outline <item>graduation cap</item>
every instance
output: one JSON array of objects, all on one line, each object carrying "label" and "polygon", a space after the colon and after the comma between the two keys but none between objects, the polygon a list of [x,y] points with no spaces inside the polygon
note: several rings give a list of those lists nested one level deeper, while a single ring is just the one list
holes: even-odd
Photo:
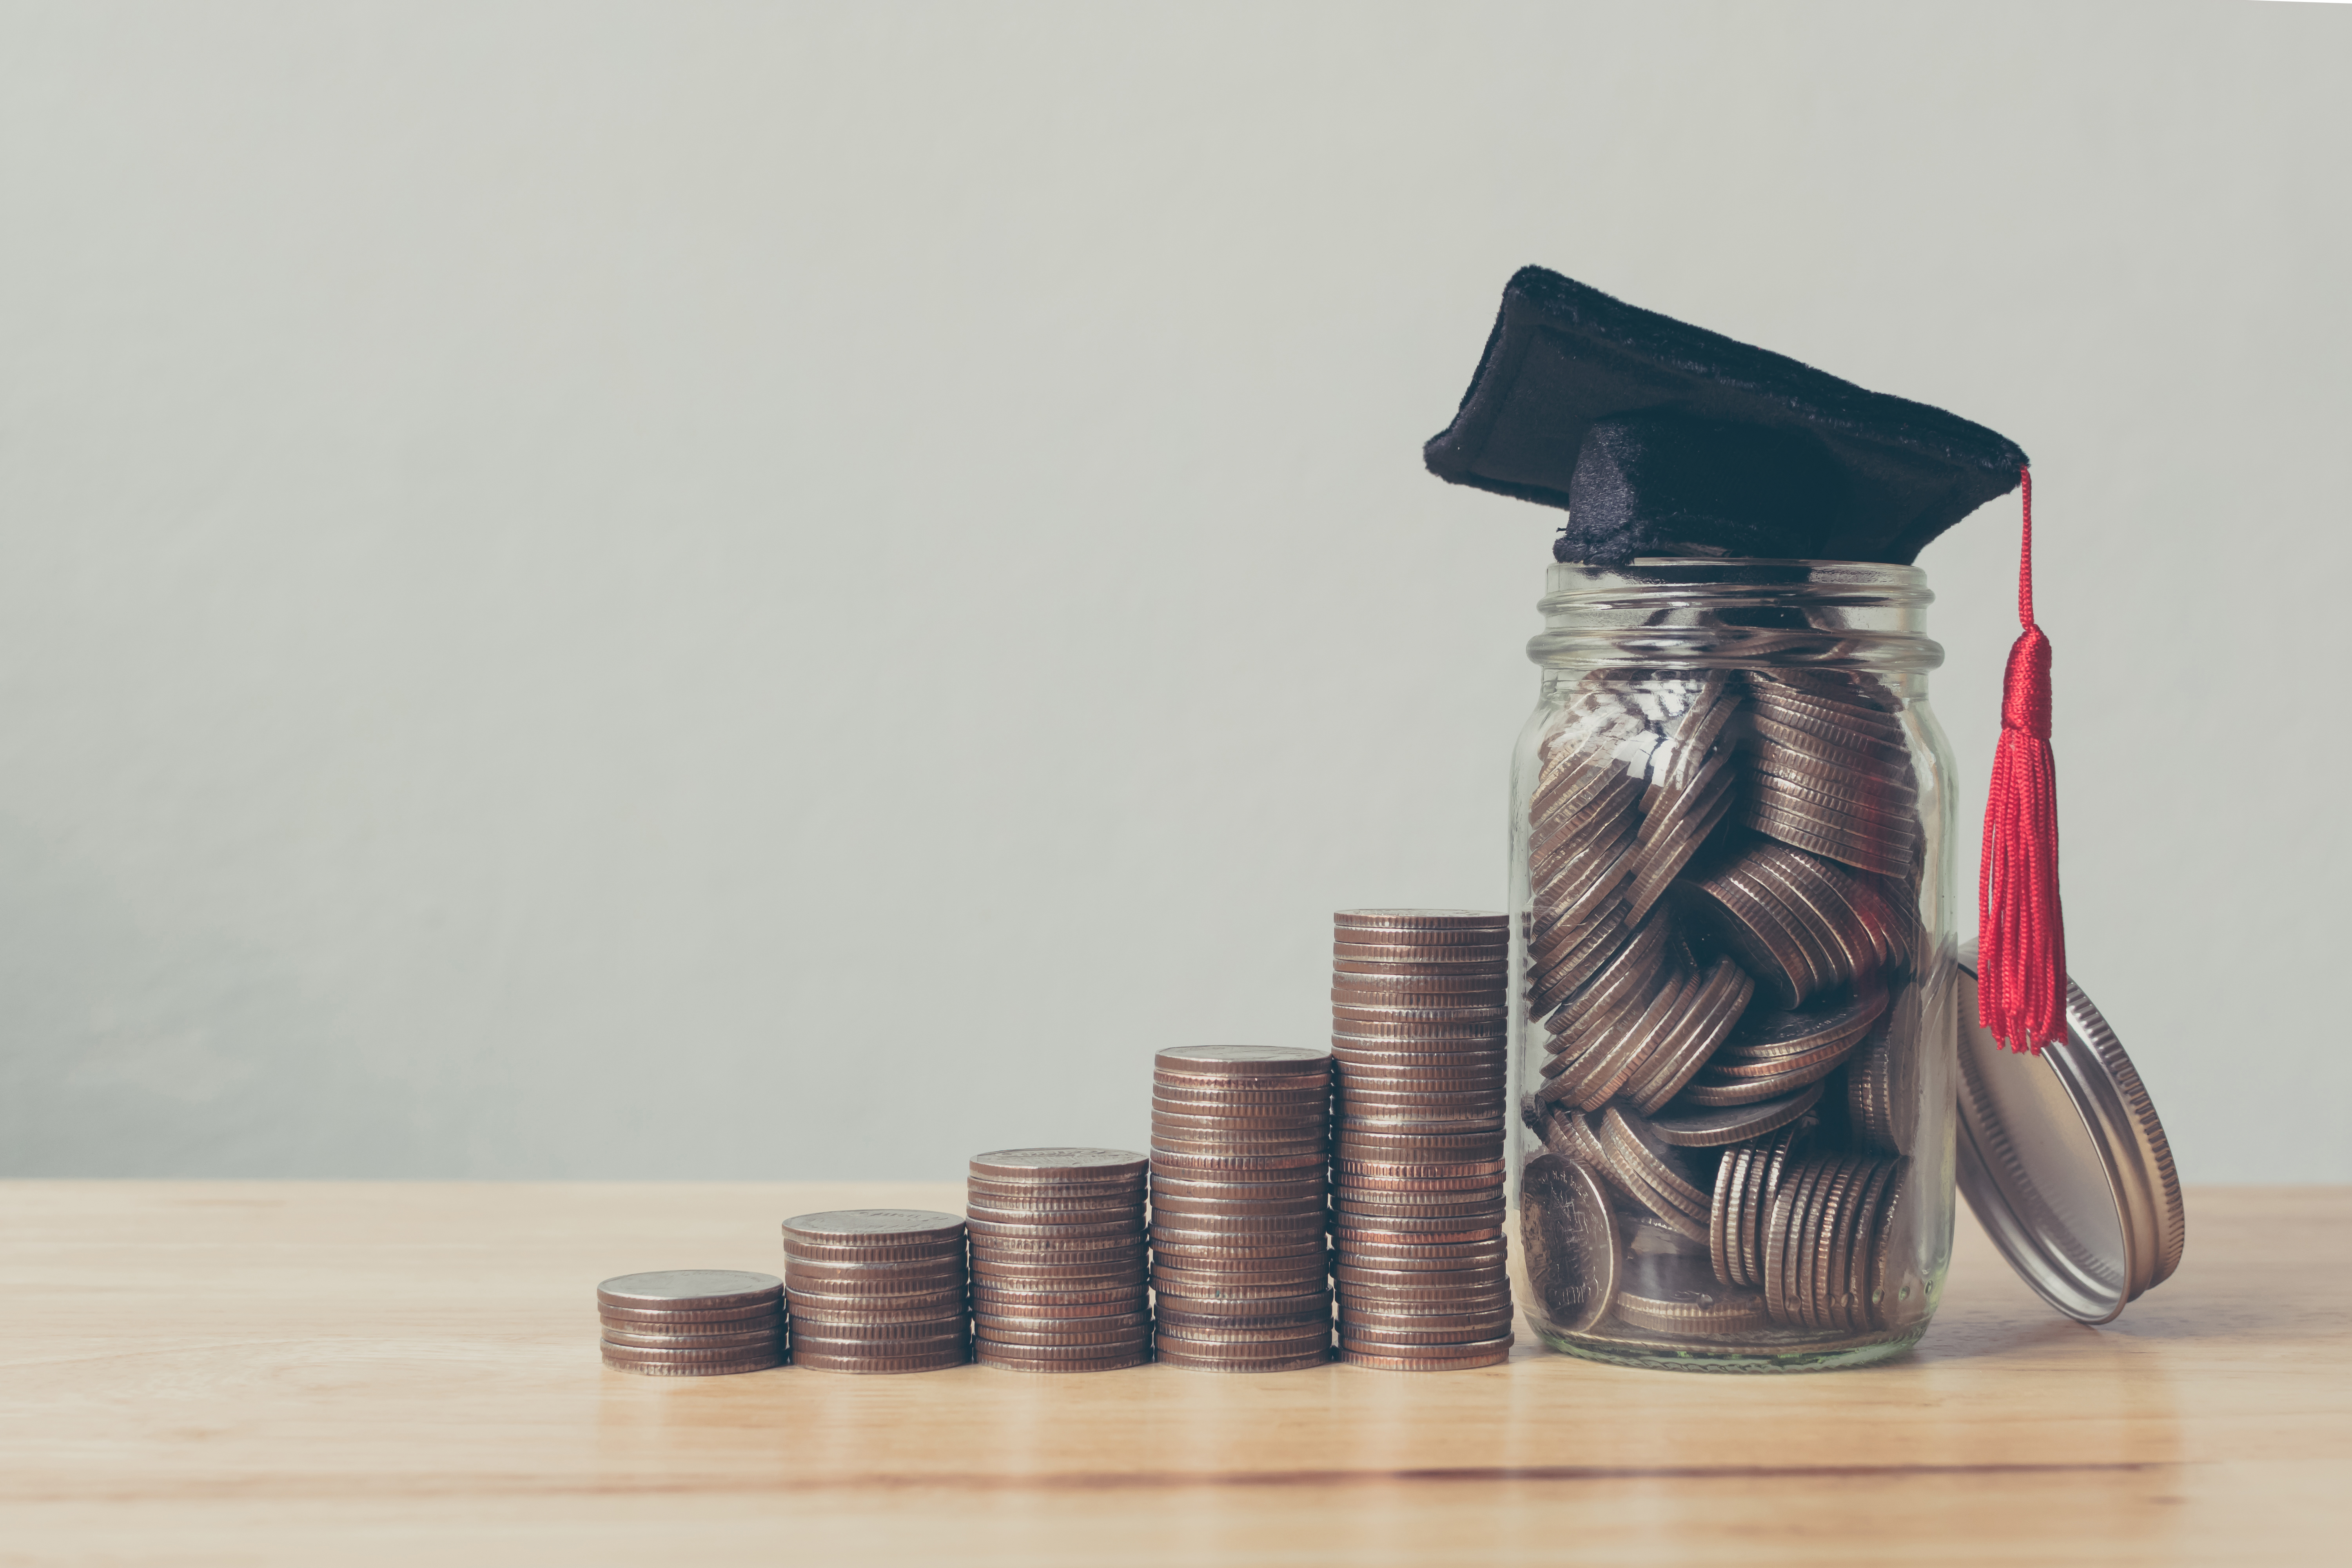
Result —
[{"label": "graduation cap", "polygon": [[2021,1051],[2064,1039],[2065,964],[2058,891],[2054,771],[2050,746],[2050,645],[2032,617],[2031,485],[2024,451],[1994,431],[1927,405],[1866,390],[1787,357],[1643,310],[1542,268],[1524,268],[1508,281],[1496,323],[1452,425],[1424,445],[1426,466],[1441,479],[1568,510],[1555,558],[1611,568],[1647,556],[1689,555],[1911,563],[1927,542],[1988,500],[2025,486],[2019,637],[2005,678],[2002,729],[1987,808],[1980,905],[1979,1018],[1994,1038]]},{"label": "graduation cap", "polygon": [[1641,555],[1722,555],[1910,563],[1933,538],[1982,504],[2017,488],[2028,458],[2015,444],[1990,429],[1926,405],[1868,391],[1794,360],[1622,302],[1557,273],[1529,266],[1511,278],[1487,344],[1453,423],[1423,447],[1428,468],[1443,479],[1569,510],[1554,555],[1560,560],[1619,566]]}]

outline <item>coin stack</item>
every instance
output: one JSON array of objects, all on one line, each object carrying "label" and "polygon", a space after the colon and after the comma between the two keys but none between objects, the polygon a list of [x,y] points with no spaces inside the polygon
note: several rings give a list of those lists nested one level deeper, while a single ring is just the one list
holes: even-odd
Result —
[{"label": "coin stack", "polygon": [[650,1375],[697,1376],[750,1372],[782,1365],[785,1358],[785,1315],[782,1281],[771,1275],[735,1270],[669,1270],[626,1275],[605,1280],[596,1289],[604,1364],[621,1370]]},{"label": "coin stack", "polygon": [[1206,1045],[1161,1050],[1155,1060],[1150,1180],[1150,1238],[1157,1360],[1207,1372],[1276,1372],[1325,1363],[1330,1359],[1331,1317],[1327,1231],[1330,1059],[1328,1055],[1294,1047]]},{"label": "coin stack", "polygon": [[971,1239],[975,1361],[1013,1371],[1050,1373],[1101,1371],[1140,1364],[1149,1357],[1150,1336],[1145,1253],[1146,1155],[1096,1147],[1003,1150],[973,1156],[969,1165],[967,1214]]},{"label": "coin stack", "polygon": [[968,1359],[966,1228],[962,1216],[930,1211],[865,1208],[809,1214],[783,1222],[784,1288],[793,1318],[794,1365],[818,1370],[870,1373],[920,1372],[963,1364]]},{"label": "coin stack", "polygon": [[1535,1070],[1520,1111],[1546,1148],[1522,1173],[1522,1226],[1538,1312],[1559,1331],[1661,1347],[1706,1339],[1767,1350],[1812,1347],[1791,1334],[1881,1336],[1915,1320],[1921,1304],[1912,1208],[1903,1201],[1916,1128],[1922,1005],[1912,980],[1924,831],[1904,701],[1878,678],[1825,669],[1590,671],[1541,742],[1528,816],[1528,1001]]},{"label": "coin stack", "polygon": [[1336,1136],[1333,1219],[1340,1359],[1353,1364],[1392,1370],[1443,1370],[1488,1365],[1507,1359],[1513,1339],[1504,1225],[1509,924],[1505,915],[1447,910],[1353,910],[1336,914],[1333,986]]}]

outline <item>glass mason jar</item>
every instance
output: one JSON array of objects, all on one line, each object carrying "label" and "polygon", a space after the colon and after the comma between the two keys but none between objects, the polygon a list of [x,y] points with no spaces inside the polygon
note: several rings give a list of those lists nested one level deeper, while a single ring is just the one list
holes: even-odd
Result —
[{"label": "glass mason jar", "polygon": [[1513,1163],[1529,1319],[1555,1350],[1623,1364],[1710,1371],[1783,1371],[1862,1364],[1901,1353],[1923,1335],[1944,1287],[1953,1225],[1957,996],[1949,750],[1926,698],[1943,649],[1923,634],[1929,593],[1917,568],[1837,562],[1657,558],[1614,569],[1554,564],[1530,656],[1542,668],[1541,696],[1513,760],[1513,1060],[1518,1070]]}]

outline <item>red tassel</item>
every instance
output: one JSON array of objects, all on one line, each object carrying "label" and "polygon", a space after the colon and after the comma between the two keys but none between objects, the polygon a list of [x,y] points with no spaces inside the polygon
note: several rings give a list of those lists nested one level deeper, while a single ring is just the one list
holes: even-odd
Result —
[{"label": "red tassel", "polygon": [[2021,470],[2024,514],[2020,589],[2020,618],[2024,629],[2011,651],[2004,680],[2002,727],[1988,792],[1979,884],[1979,999],[1980,1022],[1992,1037],[2011,1050],[2038,1054],[2044,1044],[2064,1039],[2065,952],[2058,874],[2059,846],[2053,758],[2051,746],[2051,645],[2033,617],[2032,567],[2032,484],[2030,471]]}]

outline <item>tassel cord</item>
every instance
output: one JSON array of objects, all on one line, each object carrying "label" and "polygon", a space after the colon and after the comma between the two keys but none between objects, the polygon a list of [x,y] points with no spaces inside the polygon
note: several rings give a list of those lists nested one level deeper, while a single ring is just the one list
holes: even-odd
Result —
[{"label": "tassel cord", "polygon": [[2002,725],[1988,793],[1979,879],[1979,1018],[1988,1032],[2011,1049],[2037,1053],[2043,1045],[2064,1038],[2065,952],[2058,875],[2058,835],[2054,757],[2050,744],[2052,711],[2051,645],[2033,617],[2032,474],[2021,469],[2024,502],[2018,603],[2021,633],[2011,649],[2004,679]]}]

